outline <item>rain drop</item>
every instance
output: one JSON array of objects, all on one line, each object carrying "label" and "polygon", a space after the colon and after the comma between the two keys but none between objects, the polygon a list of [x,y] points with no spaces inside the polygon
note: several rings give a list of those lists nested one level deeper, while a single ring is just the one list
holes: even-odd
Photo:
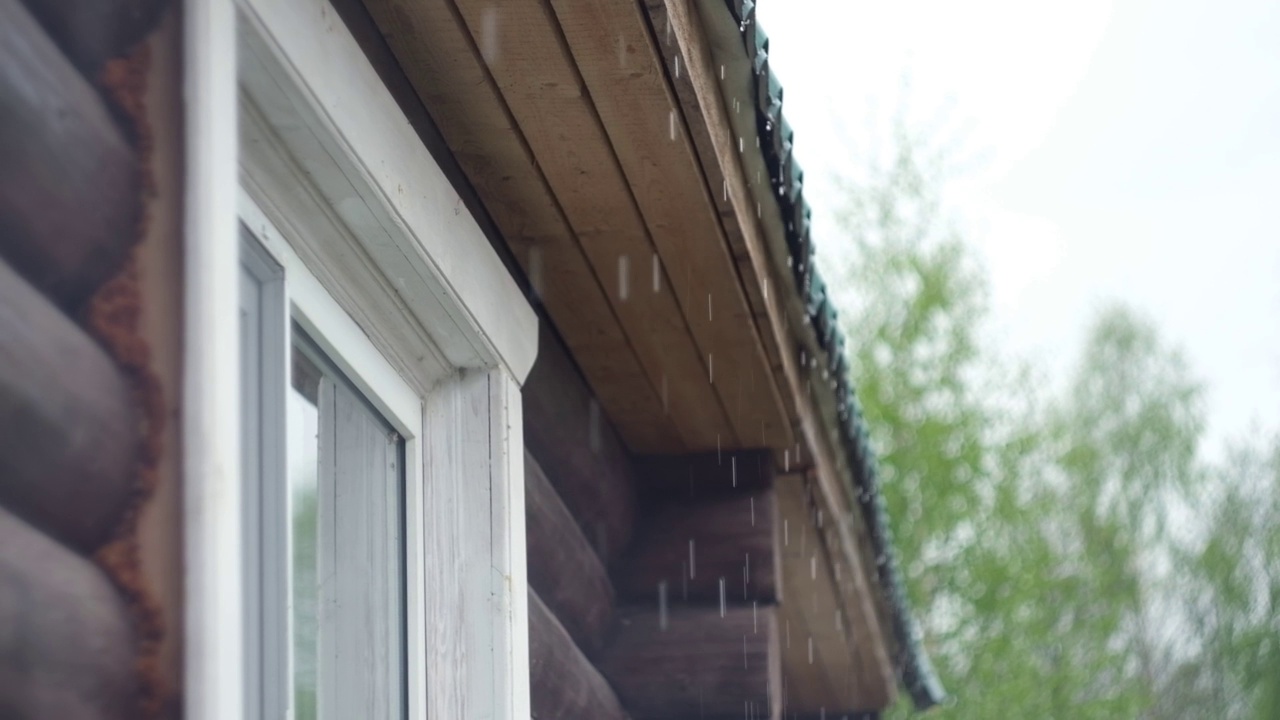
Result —
[{"label": "rain drop", "polygon": [[809,664],[813,664],[813,640],[811,635],[808,639],[808,656]]},{"label": "rain drop", "polygon": [[751,524],[753,528],[755,525],[754,496],[750,500]]},{"label": "rain drop", "polygon": [[784,546],[789,546],[789,521],[786,519],[784,519]]},{"label": "rain drop", "polygon": [[720,66],[720,79],[724,81],[725,75],[725,67],[722,63]]},{"label": "rain drop", "polygon": [[758,625],[757,602],[755,601],[752,602],[753,616],[753,634],[758,634]]},{"label": "rain drop", "polygon": [[677,80],[680,76],[680,57],[678,54],[674,56],[674,75]]},{"label": "rain drop", "polygon": [[[736,488],[736,456],[731,456],[731,479],[732,487]],[[754,525],[754,519],[753,522]]]},{"label": "rain drop", "polygon": [[811,555],[811,579],[816,581],[816,555]]},{"label": "rain drop", "polygon": [[719,581],[720,616],[723,619],[726,615],[727,605],[726,601],[725,578],[720,576]]},{"label": "rain drop", "polygon": [[695,545],[694,539],[689,539],[689,578],[692,579],[696,577]]},{"label": "rain drop", "polygon": [[668,624],[667,586],[666,581],[662,581],[658,584],[659,606],[659,612],[660,630],[666,631]]},{"label": "rain drop", "polygon": [[498,35],[498,9],[494,7],[486,7],[483,12],[481,23],[481,38],[482,54],[487,64],[491,66],[495,64],[498,59],[500,46]]},{"label": "rain drop", "polygon": [[710,383],[714,384],[714,372],[713,355],[709,353],[708,359],[709,381]]},{"label": "rain drop", "polygon": [[661,280],[660,262],[658,256],[655,252],[652,257],[652,282],[653,292],[656,293],[660,292]]},{"label": "rain drop", "polygon": [[676,120],[675,111],[671,110],[669,113],[669,133],[671,142],[676,140]]},{"label": "rain drop", "polygon": [[618,292],[620,300],[625,302],[629,296],[629,257],[621,254],[618,258]]}]

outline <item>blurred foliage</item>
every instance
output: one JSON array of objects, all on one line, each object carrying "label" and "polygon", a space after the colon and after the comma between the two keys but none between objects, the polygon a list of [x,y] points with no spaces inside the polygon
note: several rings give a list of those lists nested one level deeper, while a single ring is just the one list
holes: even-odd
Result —
[{"label": "blurred foliage", "polygon": [[[1153,323],[1120,305],[1098,312],[1071,377],[1064,383],[1048,383],[1026,363],[1003,356],[986,329],[988,282],[964,236],[944,214],[945,155],[898,124],[891,159],[846,188],[848,203],[842,221],[853,249],[837,276],[852,355],[852,375],[880,453],[883,483],[911,599],[925,631],[927,647],[954,699],[935,713],[941,718],[1237,718],[1249,720],[1280,718],[1280,439],[1257,434],[1218,465],[1204,460],[1200,447],[1205,425],[1204,394],[1178,349],[1166,345]],[[911,715],[904,700],[890,717]]]}]

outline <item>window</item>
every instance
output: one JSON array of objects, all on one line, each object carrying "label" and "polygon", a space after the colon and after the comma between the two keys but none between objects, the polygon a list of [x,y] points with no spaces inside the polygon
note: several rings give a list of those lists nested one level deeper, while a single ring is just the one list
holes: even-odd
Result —
[{"label": "window", "polygon": [[[406,437],[378,406],[379,401],[417,402],[416,393],[396,379],[364,337],[349,333],[353,321],[340,311],[286,244],[274,248],[285,255],[288,269],[246,228],[241,243],[242,436],[246,587],[246,701],[248,717],[320,720],[358,717],[395,719],[407,717],[408,695]],[[358,388],[353,377],[363,380],[369,392]],[[416,430],[412,415],[403,430]],[[376,395],[375,383],[391,398]]]}]

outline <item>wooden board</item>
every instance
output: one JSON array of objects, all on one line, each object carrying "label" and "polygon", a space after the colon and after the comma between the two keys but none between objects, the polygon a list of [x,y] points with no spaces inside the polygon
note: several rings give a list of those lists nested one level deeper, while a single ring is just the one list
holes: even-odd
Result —
[{"label": "wooden board", "polygon": [[662,55],[652,37],[640,3],[603,0],[550,0],[576,63],[664,264],[672,270],[675,291],[693,334],[705,355],[714,356],[714,385],[744,446],[787,447],[793,435],[738,270],[710,193],[725,194],[721,183],[709,188],[683,119],[683,112],[666,75]]},{"label": "wooden board", "polygon": [[525,457],[528,578],[531,588],[543,598],[549,608],[584,652],[593,654],[601,648],[612,617],[614,602],[614,591],[602,562],[588,543],[577,523],[543,473],[535,458],[526,451]]},{"label": "wooden board", "polygon": [[633,546],[615,572],[618,591],[623,597],[636,602],[653,602],[664,584],[671,599],[714,605],[720,602],[744,604],[776,602],[782,595],[778,574],[778,547],[780,543],[780,529],[773,489],[745,491],[695,503],[672,503],[647,516]]},{"label": "wooden board", "polygon": [[19,273],[65,308],[75,308],[118,269],[136,240],[140,185],[135,157],[97,94],[17,0],[0,0],[0,107],[4,107],[0,131],[0,253]]},{"label": "wooden board", "polygon": [[0,260],[0,439],[0,504],[59,541],[88,553],[107,540],[132,496],[139,440],[137,418],[127,383],[103,350],[51,303]]},{"label": "wooden board", "polygon": [[529,281],[558,327],[608,414],[633,450],[651,452],[680,452],[685,446],[663,408],[660,391],[638,360],[605,289],[601,285],[491,77],[468,31],[451,3],[404,0],[367,0],[366,4],[409,79],[528,276]]},{"label": "wooden board", "polygon": [[773,454],[770,450],[740,450],[673,456],[648,456],[637,458],[638,489],[642,506],[657,507],[676,502],[697,502],[725,495],[735,495],[747,490],[769,489],[772,485],[775,472]]},{"label": "wooden board", "polygon": [[[876,615],[871,570],[863,564],[854,528],[860,521],[845,468],[831,439],[835,428],[830,401],[825,405],[813,394],[807,369],[800,367],[798,353],[805,330],[798,322],[794,328],[787,318],[804,316],[794,292],[773,292],[764,297],[768,327],[783,350],[780,355],[786,395],[793,399],[808,462],[812,462],[820,508],[843,519],[829,524],[835,541],[829,544],[834,560],[850,569],[839,584],[843,602],[859,624],[854,633],[863,640],[859,646],[871,659],[879,691],[892,700],[896,693],[895,669],[889,657],[886,631]],[[698,7],[727,16],[729,10],[712,0],[703,3],[684,0],[665,0],[666,16],[688,66],[691,83],[707,127],[716,163],[724,170],[725,188],[736,222],[742,232],[750,262],[758,277],[769,277],[781,249],[770,244],[765,227],[770,216],[758,214],[756,189],[745,171],[753,152],[742,153],[733,134],[734,123],[720,86],[722,81],[711,57],[712,40],[703,25]],[[726,38],[727,43],[737,42],[737,38]]]},{"label": "wooden board", "polygon": [[0,715],[13,718],[95,718],[121,720],[138,716],[133,638],[127,609],[103,573],[93,565],[0,507]]},{"label": "wooden board", "polygon": [[[783,672],[788,685],[783,709],[788,713],[815,714],[825,711],[835,717],[850,712],[884,708],[886,698],[878,692],[878,679],[854,632],[855,625],[837,587],[836,575],[824,530],[832,520],[824,515],[821,528],[811,487],[801,475],[789,475],[777,479],[776,490],[780,518],[786,527],[780,560],[781,580],[787,594],[781,609],[783,628]],[[848,571],[846,567],[839,575],[847,579]]]},{"label": "wooden board", "polygon": [[723,613],[713,608],[670,607],[664,614],[656,604],[620,610],[614,641],[601,658],[600,667],[635,720],[666,720],[670,718],[702,718],[710,720],[750,718],[779,718],[781,705],[781,668],[775,607],[730,606]]},{"label": "wooden board", "polygon": [[552,720],[576,718],[591,718],[595,720],[624,720],[628,717],[614,692],[599,672],[575,645],[569,635],[535,592],[529,591],[529,620],[530,687],[534,720]]},{"label": "wooden board", "polygon": [[557,337],[544,324],[540,324],[538,358],[523,387],[524,435],[527,446],[604,564],[608,565],[630,542],[635,516],[636,481],[631,459],[609,420],[603,413]]},{"label": "wooden board", "polygon": [[[652,384],[660,389],[671,417],[687,447],[703,449],[739,444],[711,381],[715,375],[707,349],[695,344],[689,328],[694,318],[706,318],[705,307],[682,309],[664,268],[654,278],[655,247],[620,168],[604,128],[572,59],[563,46],[552,10],[542,2],[531,0],[495,6],[485,0],[455,0],[498,88],[578,240]],[[731,356],[722,357],[722,367],[732,365]]]}]

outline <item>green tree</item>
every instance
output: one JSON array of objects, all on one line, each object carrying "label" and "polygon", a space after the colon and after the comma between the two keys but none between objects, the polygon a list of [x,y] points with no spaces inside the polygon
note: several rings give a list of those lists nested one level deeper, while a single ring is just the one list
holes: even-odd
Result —
[{"label": "green tree", "polygon": [[942,717],[1131,718],[1154,712],[1156,692],[1179,669],[1164,614],[1178,603],[1172,566],[1177,559],[1165,520],[1178,500],[1205,483],[1197,452],[1204,424],[1201,392],[1178,351],[1165,345],[1151,323],[1120,307],[1103,311],[1092,326],[1075,372],[1060,397],[1045,397],[1035,389],[1045,385],[1027,366],[1003,357],[985,332],[988,283],[964,238],[943,211],[944,156],[898,125],[889,163],[871,167],[864,182],[848,185],[849,204],[842,223],[851,242],[837,274],[851,347],[853,378],[880,452],[884,487],[911,598],[923,624],[930,652],[958,702],[939,713]]}]

